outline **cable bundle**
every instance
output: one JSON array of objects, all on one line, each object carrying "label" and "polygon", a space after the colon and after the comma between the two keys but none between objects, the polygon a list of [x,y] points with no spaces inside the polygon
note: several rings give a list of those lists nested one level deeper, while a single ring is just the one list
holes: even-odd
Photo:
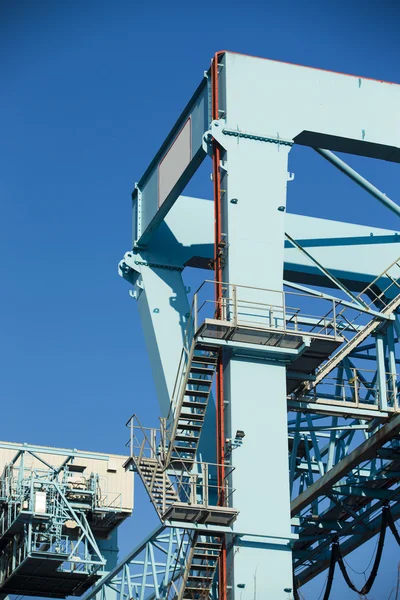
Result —
[{"label": "cable bundle", "polygon": [[[339,544],[337,540],[332,543],[331,552],[331,557],[327,581],[323,600],[329,600],[331,590],[335,571],[336,564],[337,562],[344,578],[349,588],[361,596],[365,596],[371,589],[375,581],[381,561],[387,526],[390,528],[398,544],[400,545],[400,536],[397,530],[389,506],[384,506],[382,510],[382,518],[377,550],[373,566],[370,575],[361,590],[358,590],[351,580],[347,572]],[[296,585],[293,590],[294,600],[300,600],[300,598]]]}]

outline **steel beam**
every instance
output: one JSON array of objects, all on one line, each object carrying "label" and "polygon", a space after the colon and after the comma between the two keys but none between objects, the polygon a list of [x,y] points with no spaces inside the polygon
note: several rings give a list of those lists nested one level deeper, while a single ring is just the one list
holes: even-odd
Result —
[{"label": "steel beam", "polygon": [[315,148],[316,152],[322,156],[366,191],[395,214],[400,217],[400,207],[393,201],[372,184],[333,153],[331,151],[319,148]]},{"label": "steel beam", "polygon": [[388,423],[384,425],[374,434],[338,463],[329,471],[310,486],[291,503],[291,513],[293,517],[298,514],[319,496],[323,495],[336,483],[351,470],[364,461],[375,457],[379,449],[387,442],[394,438],[400,431],[400,415],[397,415]]}]

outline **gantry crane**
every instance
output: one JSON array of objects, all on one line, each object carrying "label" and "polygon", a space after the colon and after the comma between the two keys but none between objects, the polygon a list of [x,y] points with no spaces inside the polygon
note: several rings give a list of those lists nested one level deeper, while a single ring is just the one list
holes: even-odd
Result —
[{"label": "gantry crane", "polygon": [[[286,213],[286,195],[293,178],[289,171],[292,145],[309,146],[399,217],[400,207],[334,154],[340,152],[400,163],[399,85],[242,55],[218,51],[205,77],[133,191],[133,244],[119,265],[120,274],[132,287],[131,294],[137,301],[153,371],[160,408],[160,428],[145,428],[138,414],[128,419],[130,455],[124,466],[137,472],[162,523],[85,597],[115,593],[124,598],[297,599],[301,586],[329,567],[328,597],[335,564],[344,570],[343,557],[380,532],[380,552],[388,525],[396,537],[394,522],[400,515],[399,489],[400,429],[397,364],[400,333],[400,238],[397,231]],[[181,195],[193,175],[208,156],[212,162],[213,202]],[[189,269],[208,269],[209,276],[194,294],[185,287],[181,273]]]}]

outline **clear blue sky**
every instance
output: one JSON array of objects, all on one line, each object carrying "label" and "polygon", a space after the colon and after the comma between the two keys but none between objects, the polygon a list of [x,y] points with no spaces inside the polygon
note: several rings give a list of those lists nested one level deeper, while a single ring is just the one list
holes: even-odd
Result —
[{"label": "clear blue sky", "polygon": [[[145,419],[155,418],[157,407],[146,351],[134,301],[128,297],[128,285],[117,276],[117,263],[130,245],[130,192],[203,75],[215,50],[225,49],[400,83],[398,29],[400,9],[396,0],[331,2],[286,1],[200,2],[45,0],[0,0],[0,161],[2,310],[1,315],[1,439],[114,452],[123,451],[125,421],[135,410]],[[306,149],[293,153],[291,166],[296,172],[296,188],[289,200],[289,210],[398,229],[395,218]],[[157,522],[139,484],[136,504],[141,507],[121,532],[121,547],[124,554]],[[398,203],[398,166],[353,158],[348,160]],[[389,533],[380,574],[369,599],[386,600],[395,584],[399,552]],[[364,570],[374,549],[374,542],[347,561],[358,571]],[[331,598],[355,598],[337,574]],[[317,600],[325,578],[319,578],[304,590],[306,600]],[[206,186],[191,191],[203,195]]]}]

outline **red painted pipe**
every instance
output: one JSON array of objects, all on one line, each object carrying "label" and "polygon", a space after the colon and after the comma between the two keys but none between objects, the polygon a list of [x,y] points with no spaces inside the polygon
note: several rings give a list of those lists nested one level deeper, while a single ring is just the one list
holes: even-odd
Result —
[{"label": "red painted pipe", "polygon": [[[221,150],[219,145],[215,139],[213,145],[213,172],[214,194],[214,261],[215,281],[215,296],[217,311],[217,318],[221,317],[222,281],[222,268],[219,253],[219,244],[222,240],[221,219],[221,185],[220,166]],[[225,430],[224,415],[224,388],[222,355],[220,351],[217,368],[216,389],[216,401],[217,461],[219,465],[217,479],[220,492],[219,503],[223,505],[225,500],[224,495],[225,468],[224,463]],[[212,116],[213,120],[219,119],[218,106],[218,64],[221,53],[216,53],[212,62]],[[226,546],[224,539],[219,562],[219,600],[227,600],[227,579]]]}]

